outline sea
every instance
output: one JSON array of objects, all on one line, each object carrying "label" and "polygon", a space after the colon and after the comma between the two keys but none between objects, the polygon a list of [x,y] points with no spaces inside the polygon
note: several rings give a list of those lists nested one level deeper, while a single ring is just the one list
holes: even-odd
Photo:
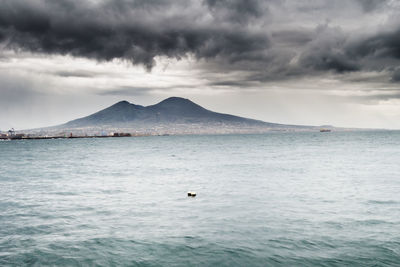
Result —
[{"label": "sea", "polygon": [[[233,135],[150,136],[144,137],[0,141],[0,266],[400,266],[400,131],[361,131],[357,132],[304,132]],[[196,197],[187,197],[188,190],[196,192]]]}]

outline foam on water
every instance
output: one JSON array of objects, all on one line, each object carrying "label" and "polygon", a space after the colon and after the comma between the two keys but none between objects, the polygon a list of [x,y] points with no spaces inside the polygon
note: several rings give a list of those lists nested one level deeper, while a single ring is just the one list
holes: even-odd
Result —
[{"label": "foam on water", "polygon": [[[179,136],[97,139],[65,139],[0,142],[0,185],[0,265],[73,265],[185,266],[191,264],[202,266],[220,265],[225,266],[339,266],[346,265],[373,266],[389,266],[400,265],[400,132],[333,133],[275,133],[259,135],[199,136]],[[197,192],[197,198],[187,198],[188,189]]]}]

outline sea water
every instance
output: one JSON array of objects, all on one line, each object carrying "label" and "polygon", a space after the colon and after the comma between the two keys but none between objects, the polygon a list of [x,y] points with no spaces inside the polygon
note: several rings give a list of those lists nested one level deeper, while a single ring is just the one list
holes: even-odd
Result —
[{"label": "sea water", "polygon": [[[120,138],[33,140],[0,142],[0,266],[56,265],[61,266],[333,266],[400,266],[400,132],[372,132],[291,133],[275,133],[255,135],[165,136]],[[189,190],[198,193],[195,198],[186,197]]]}]

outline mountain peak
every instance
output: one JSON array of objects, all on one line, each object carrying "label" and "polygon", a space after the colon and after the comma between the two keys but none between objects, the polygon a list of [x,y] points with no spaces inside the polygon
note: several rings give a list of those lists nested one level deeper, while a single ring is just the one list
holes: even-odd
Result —
[{"label": "mountain peak", "polygon": [[131,103],[127,102],[129,101],[123,100],[118,102],[114,105],[122,106],[123,105],[127,105]]},{"label": "mountain peak", "polygon": [[157,104],[186,104],[190,103],[191,104],[195,104],[190,100],[185,98],[179,97],[170,97],[164,100]]},{"label": "mountain peak", "polygon": [[136,105],[124,100],[93,114],[83,118],[68,122],[64,127],[75,128],[89,127],[130,128],[156,127],[168,125],[176,125],[170,127],[184,127],[181,125],[191,125],[195,124],[207,126],[212,124],[221,125],[230,125],[235,128],[238,125],[261,125],[263,122],[251,120],[226,114],[213,112],[202,107],[188,99],[179,97],[170,97],[154,105],[146,106]]},{"label": "mountain peak", "polygon": [[190,100],[185,98],[172,96],[172,97],[167,98],[163,101],[190,101]]}]

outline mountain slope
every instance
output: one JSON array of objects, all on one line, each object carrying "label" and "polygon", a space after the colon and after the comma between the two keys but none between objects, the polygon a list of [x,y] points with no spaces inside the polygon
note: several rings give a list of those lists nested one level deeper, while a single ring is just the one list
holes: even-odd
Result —
[{"label": "mountain slope", "polygon": [[171,97],[160,102],[160,103],[146,107],[138,105],[132,104],[126,101],[119,102],[105,109],[86,117],[71,121],[61,126],[68,128],[71,127],[94,127],[104,125],[119,127],[122,125],[126,127],[127,125],[135,126],[135,124],[166,124],[177,123],[181,124],[190,123],[218,123],[235,124],[262,125],[267,124],[264,122],[210,111],[198,105],[187,99],[176,97]]},{"label": "mountain slope", "polygon": [[319,129],[318,127],[308,126],[288,125],[265,122],[236,116],[232,115],[219,113],[208,110],[187,99],[176,97],[170,97],[154,105],[144,106],[132,104],[126,101],[119,102],[107,108],[88,116],[74,120],[58,126],[41,129],[44,131],[76,133],[81,134],[103,134],[117,131],[144,134],[214,134],[237,133],[260,133],[270,131],[306,131]]}]

